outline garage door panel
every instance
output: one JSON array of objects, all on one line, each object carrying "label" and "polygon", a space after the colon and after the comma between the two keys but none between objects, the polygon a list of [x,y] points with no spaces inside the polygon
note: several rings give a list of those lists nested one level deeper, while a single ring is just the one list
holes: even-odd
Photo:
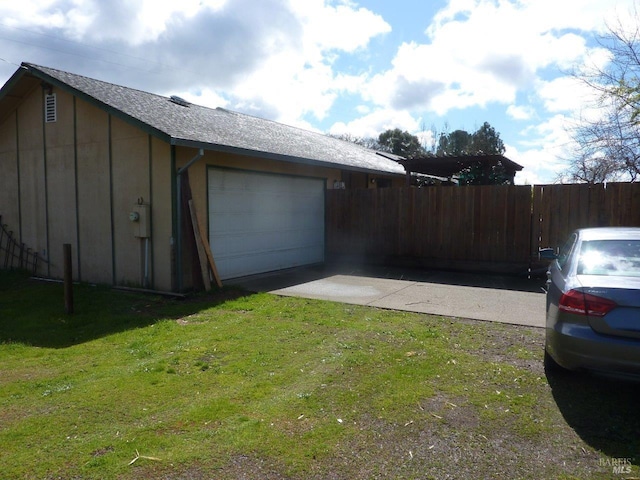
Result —
[{"label": "garage door panel", "polygon": [[[264,252],[253,254],[248,254],[236,257],[227,257],[218,262],[217,265],[219,272],[250,272],[248,273],[241,273],[240,276],[294,267],[309,264],[305,262],[292,261],[292,257],[290,252],[283,251],[281,252]],[[318,257],[314,263],[322,262],[324,258]],[[232,278],[239,275],[223,276],[221,273],[222,278]]]},{"label": "garage door panel", "polygon": [[208,181],[209,197],[209,236],[212,250],[220,275],[223,279],[320,262],[324,261],[324,180],[226,169],[210,168]]},{"label": "garage door panel", "polygon": [[[278,249],[269,249],[261,248],[249,252],[245,251],[228,252],[221,260],[216,260],[216,264],[223,261],[240,261],[240,258],[252,258],[257,263],[261,258],[270,256],[273,258],[278,258],[278,266],[281,268],[287,268],[294,265],[305,264],[292,260],[301,253],[306,257],[310,257],[317,262],[323,261],[323,256],[318,254],[318,245],[309,245],[303,247],[297,246],[289,248],[285,247]],[[291,259],[291,266],[285,264]]]},{"label": "garage door panel", "polygon": [[314,248],[320,250],[324,244],[317,239],[324,234],[322,230],[317,229],[315,230],[289,230],[281,232],[265,232],[254,234],[254,232],[246,231],[225,235],[219,235],[215,237],[215,245],[213,239],[211,243],[212,251],[218,251],[227,255],[236,255],[254,253],[267,252],[271,250],[287,250],[292,251],[298,249],[305,249]]},{"label": "garage door panel", "polygon": [[[316,241],[317,234],[303,234],[282,236],[274,234],[266,235],[256,238],[240,235],[229,236],[220,240],[212,239],[211,246],[218,270],[221,278],[230,278],[314,263],[318,263],[324,260],[324,244]],[[272,245],[278,245],[277,249]]]},{"label": "garage door panel", "polygon": [[[241,240],[244,242],[254,242],[258,245],[282,237],[281,241],[285,243],[289,237],[300,238],[303,236],[309,236],[313,238],[315,242],[324,243],[320,241],[320,237],[324,235],[324,229],[318,226],[316,222],[304,216],[296,220],[284,221],[275,216],[263,216],[256,220],[255,224],[249,224],[246,217],[242,218],[231,216],[217,217],[219,221],[218,225],[225,224],[227,228],[223,231],[219,231],[211,237],[218,241],[231,242],[235,242]],[[280,224],[280,228],[274,229],[275,224]],[[243,237],[247,237],[243,241]]]}]

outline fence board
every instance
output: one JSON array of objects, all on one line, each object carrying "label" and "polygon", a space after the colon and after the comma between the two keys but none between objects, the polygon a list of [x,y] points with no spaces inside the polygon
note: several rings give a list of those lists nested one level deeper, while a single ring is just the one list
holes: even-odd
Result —
[{"label": "fence board", "polygon": [[326,214],[327,224],[327,251],[329,255],[343,255],[363,257],[409,257],[421,262],[446,266],[479,264],[486,270],[488,265],[494,264],[530,267],[537,259],[538,249],[542,247],[556,247],[562,244],[571,231],[580,227],[616,225],[640,226],[640,184],[613,184],[603,185],[569,185],[446,187],[352,190],[327,190]]},{"label": "fence board", "polygon": [[27,270],[34,274],[37,273],[39,264],[44,262],[40,258],[37,252],[34,252],[17,238],[12,231],[8,231],[8,226],[2,223],[2,217],[0,214],[0,269],[10,270],[15,269]]}]

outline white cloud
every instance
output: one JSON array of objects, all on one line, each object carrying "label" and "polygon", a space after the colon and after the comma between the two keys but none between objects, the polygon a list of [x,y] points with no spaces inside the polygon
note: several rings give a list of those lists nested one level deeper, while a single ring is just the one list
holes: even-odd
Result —
[{"label": "white cloud", "polygon": [[301,22],[304,28],[304,37],[303,41],[305,49],[325,51],[334,49],[349,52],[366,47],[372,37],[392,31],[391,26],[380,16],[363,8],[356,9],[352,4],[344,4],[335,6],[327,5],[324,0],[292,0],[291,5],[294,12]]},{"label": "white cloud", "polygon": [[523,166],[523,170],[516,175],[516,184],[539,184],[554,183],[561,172],[567,168],[566,158],[570,158],[570,152],[573,144],[569,130],[571,119],[562,115],[556,115],[548,120],[526,129],[524,135],[528,140],[521,141],[516,144],[506,144],[505,156]]},{"label": "white cloud", "polygon": [[14,27],[47,26],[60,27],[64,25],[64,20],[65,16],[54,8],[61,0],[24,0],[13,2],[7,1],[2,3],[0,10],[2,13],[2,23],[9,26]]},{"label": "white cloud", "polygon": [[[616,0],[615,2],[598,0],[564,0],[560,2],[556,0],[519,0],[515,2],[508,0],[450,0],[447,6],[440,11],[435,17],[429,32],[455,20],[462,20],[469,19],[479,10],[486,12],[495,12],[499,10],[507,13],[497,18],[485,15],[491,25],[495,24],[499,26],[496,30],[496,35],[500,35],[500,28],[521,27],[523,17],[530,19],[531,28],[544,32],[553,30],[574,29],[585,31],[603,31],[606,22],[618,17],[634,5],[634,0]],[[519,20],[518,25],[505,24],[501,21],[508,17],[512,19]],[[512,40],[509,36],[504,38]]]},{"label": "white cloud", "polygon": [[403,111],[378,109],[372,112],[347,123],[341,122],[337,122],[329,129],[329,133],[334,134],[350,134],[357,137],[370,137],[377,138],[379,134],[387,130],[397,128],[415,134],[420,131],[421,127],[420,120],[413,117],[407,112]]},{"label": "white cloud", "polygon": [[227,0],[182,0],[178,2],[170,0],[112,0],[107,2],[102,0],[28,0],[24,2],[5,2],[12,4],[0,8],[3,14],[3,22],[8,25],[30,28],[34,27],[50,29],[54,27],[63,31],[71,39],[84,41],[91,40],[101,41],[114,40],[126,42],[132,45],[138,45],[144,42],[155,41],[165,31],[170,23],[180,17],[190,18],[203,8],[220,9]]},{"label": "white cloud", "polygon": [[[557,75],[563,75],[561,71],[585,60],[590,52],[586,38],[569,29],[592,30],[601,25],[603,16],[613,8],[605,2],[593,0],[564,0],[560,3],[549,0],[496,1],[492,0],[451,0],[447,7],[438,13],[426,31],[430,43],[404,43],[398,49],[391,69],[375,76],[368,91],[363,94],[365,98],[387,108],[418,110],[430,110],[443,116],[450,110],[478,106],[483,107],[491,103],[513,104],[517,91],[533,87],[550,68],[555,69]],[[552,107],[560,108],[557,101]]]},{"label": "white cloud", "polygon": [[228,100],[217,92],[210,89],[204,89],[197,92],[192,92],[188,91],[182,92],[164,92],[165,96],[177,95],[192,103],[211,108],[223,107],[223,108],[228,106]]},{"label": "white cloud", "polygon": [[523,170],[517,173],[515,178],[516,184],[523,185],[536,185],[553,183],[557,177],[559,172],[565,168],[565,165],[557,160],[557,153],[552,149],[545,148],[541,149],[532,149],[521,151],[507,144],[506,149],[505,156],[515,162],[523,166]]},{"label": "white cloud", "polygon": [[324,120],[339,94],[352,93],[360,89],[365,77],[338,73],[334,70],[333,61],[338,52],[350,53],[366,47],[372,37],[390,32],[390,27],[380,16],[362,8],[357,9],[346,4],[333,7],[320,0],[292,1],[293,13],[300,23],[299,42],[276,50],[257,68],[240,80],[231,90],[234,97],[253,100],[255,114],[264,116],[264,111],[270,111],[273,118],[286,123],[299,124],[302,116],[310,114],[319,120]]},{"label": "white cloud", "polygon": [[323,0],[303,1],[292,1],[292,14],[299,24],[289,35],[296,33],[291,42],[281,42],[264,57],[259,66],[237,80],[229,91],[232,97],[242,99],[234,104],[239,108],[261,116],[265,116],[290,124],[300,124],[303,116],[310,114],[319,120],[324,119],[340,93],[356,91],[362,83],[363,78],[335,72],[332,64],[337,52],[352,52],[365,47],[374,36],[388,32],[391,28],[381,17],[361,8],[356,10],[347,5],[329,6]]},{"label": "white cloud", "polygon": [[[390,25],[379,15],[349,2],[330,2],[322,0],[170,0],[26,0],[26,8],[18,8],[15,2],[0,3],[0,15],[5,25],[21,25],[15,43],[32,43],[49,50],[27,60],[151,91],[177,93],[186,98],[198,98],[198,92],[208,91],[206,102],[226,102],[227,106],[292,124],[304,123],[303,117],[310,115],[320,120],[326,117],[338,95],[358,91],[364,78],[335,71],[334,62],[339,55],[354,54],[365,49],[373,38],[391,31]],[[82,63],[91,64],[90,73],[77,66]]]},{"label": "white cloud", "polygon": [[578,112],[582,109],[591,105],[597,100],[593,90],[580,80],[569,76],[559,77],[550,81],[539,81],[536,90],[547,111],[555,113],[560,112]]},{"label": "white cloud", "polygon": [[525,105],[509,105],[506,112],[508,116],[516,120],[529,120],[535,116],[535,110],[533,107]]},{"label": "white cloud", "polygon": [[572,117],[561,114],[557,114],[538,124],[531,125],[522,131],[523,139],[517,144],[531,148],[543,148],[566,149],[572,142],[571,136],[569,132],[573,124]]}]

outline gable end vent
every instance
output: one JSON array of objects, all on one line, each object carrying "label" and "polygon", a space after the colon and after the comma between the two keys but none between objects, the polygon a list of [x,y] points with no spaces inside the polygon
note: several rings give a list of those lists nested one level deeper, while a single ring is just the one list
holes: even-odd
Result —
[{"label": "gable end vent", "polygon": [[56,93],[50,94],[45,94],[45,122],[47,123],[56,122],[57,120],[56,97]]}]

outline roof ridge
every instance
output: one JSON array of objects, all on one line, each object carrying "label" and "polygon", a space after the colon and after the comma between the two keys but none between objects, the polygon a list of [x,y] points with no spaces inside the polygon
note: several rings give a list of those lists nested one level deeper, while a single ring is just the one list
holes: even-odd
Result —
[{"label": "roof ridge", "polygon": [[103,80],[88,76],[46,66],[27,62],[22,62],[21,66],[22,66],[28,69],[33,68],[38,70],[46,74],[46,70],[57,72],[63,74],[81,78],[88,80],[92,82],[96,82],[141,93],[148,95],[151,95],[169,100],[171,96],[167,96],[132,87]]}]

